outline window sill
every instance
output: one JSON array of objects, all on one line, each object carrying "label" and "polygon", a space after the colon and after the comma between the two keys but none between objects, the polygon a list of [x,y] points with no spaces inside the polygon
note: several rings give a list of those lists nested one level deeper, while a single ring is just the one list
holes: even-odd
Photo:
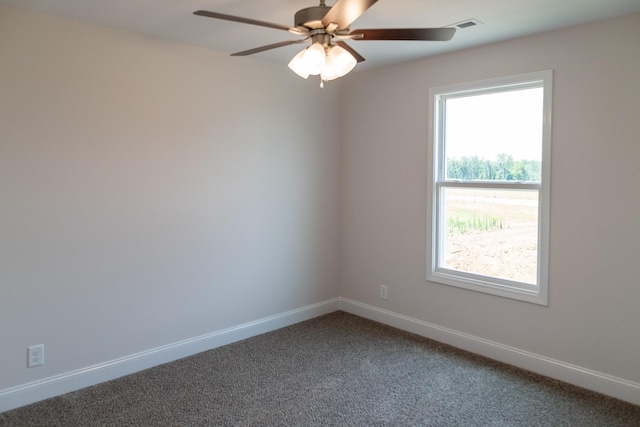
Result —
[{"label": "window sill", "polygon": [[531,285],[499,279],[464,273],[453,270],[443,269],[439,269],[427,276],[427,281],[435,283],[474,291],[506,298],[527,302],[544,306],[548,306],[548,302],[547,295],[542,293],[539,286]]}]

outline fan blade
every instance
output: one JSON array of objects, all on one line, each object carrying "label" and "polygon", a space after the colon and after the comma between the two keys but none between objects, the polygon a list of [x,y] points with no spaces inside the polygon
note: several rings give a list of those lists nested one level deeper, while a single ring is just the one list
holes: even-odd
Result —
[{"label": "fan blade", "polygon": [[339,41],[335,43],[346,50],[356,59],[358,63],[361,62],[365,61],[365,58],[363,57],[346,43],[342,41]]},{"label": "fan blade", "polygon": [[231,54],[231,56],[246,56],[265,51],[294,44],[302,43],[307,41],[310,39],[306,39],[285,41],[259,47],[244,51]]},{"label": "fan blade", "polygon": [[337,24],[337,30],[346,29],[370,7],[378,0],[338,0],[334,5],[327,13],[322,20],[322,24],[325,28],[332,24]]},{"label": "fan blade", "polygon": [[455,33],[455,28],[404,28],[402,29],[365,29],[355,30],[350,33],[350,35],[362,34],[364,36],[360,40],[405,40],[428,41],[447,41],[451,39]]},{"label": "fan blade", "polygon": [[307,35],[307,33],[298,28],[294,27],[290,27],[274,23],[246,18],[230,15],[214,12],[202,10],[194,11],[194,15],[195,15],[230,21],[250,24],[260,26],[277,29],[288,31],[300,35]]}]

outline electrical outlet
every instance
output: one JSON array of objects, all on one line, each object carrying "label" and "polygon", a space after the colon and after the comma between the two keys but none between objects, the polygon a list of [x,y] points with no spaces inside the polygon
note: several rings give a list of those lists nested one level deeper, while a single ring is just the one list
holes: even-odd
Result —
[{"label": "electrical outlet", "polygon": [[388,287],[385,285],[380,285],[380,298],[384,300],[387,300],[388,298]]},{"label": "electrical outlet", "polygon": [[27,368],[31,368],[45,364],[44,363],[44,344],[32,346],[28,346],[28,353]]}]

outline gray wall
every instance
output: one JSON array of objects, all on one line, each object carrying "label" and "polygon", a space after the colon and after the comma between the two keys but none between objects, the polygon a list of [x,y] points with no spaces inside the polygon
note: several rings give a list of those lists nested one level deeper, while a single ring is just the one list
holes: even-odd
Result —
[{"label": "gray wall", "polygon": [[[0,390],[90,366],[337,297],[339,141],[339,81],[320,92],[315,82],[301,80],[283,65],[243,58],[63,19],[0,7]],[[26,347],[45,343],[45,366],[26,370]]]},{"label": "gray wall", "polygon": [[[640,39],[640,14],[627,17],[485,46],[352,75],[346,83],[343,104],[347,126],[343,139],[343,243],[340,296],[445,328],[630,381],[640,382],[638,359],[640,352],[640,198],[637,193],[640,186],[640,119],[640,57],[637,44]],[[426,282],[426,260],[430,250],[425,217],[430,207],[426,199],[428,173],[427,146],[428,87],[547,69],[554,69],[554,114],[552,147],[550,267],[549,307],[545,307]],[[378,299],[379,285],[388,285],[388,302]]]}]

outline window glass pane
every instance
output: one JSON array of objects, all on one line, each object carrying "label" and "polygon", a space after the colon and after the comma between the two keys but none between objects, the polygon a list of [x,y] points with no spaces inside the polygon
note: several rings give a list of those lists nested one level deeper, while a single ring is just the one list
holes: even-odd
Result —
[{"label": "window glass pane", "polygon": [[468,96],[447,98],[445,108],[445,179],[468,180],[528,181],[541,182],[543,114],[543,88],[531,88]]},{"label": "window glass pane", "polygon": [[538,190],[498,190],[462,188],[443,188],[444,218],[442,237],[444,241],[443,254],[440,267],[486,276],[533,284],[537,283],[538,229]]}]

